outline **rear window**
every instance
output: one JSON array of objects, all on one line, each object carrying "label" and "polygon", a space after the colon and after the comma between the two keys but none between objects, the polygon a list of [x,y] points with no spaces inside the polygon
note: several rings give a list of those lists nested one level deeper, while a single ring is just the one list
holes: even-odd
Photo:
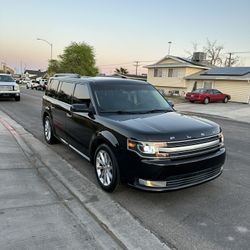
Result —
[{"label": "rear window", "polygon": [[192,92],[194,93],[205,93],[209,90],[205,89],[197,89]]},{"label": "rear window", "polygon": [[48,96],[53,97],[55,98],[57,95],[57,88],[58,90],[59,81],[57,80],[52,80],[50,83],[50,85],[47,92],[46,93]]}]

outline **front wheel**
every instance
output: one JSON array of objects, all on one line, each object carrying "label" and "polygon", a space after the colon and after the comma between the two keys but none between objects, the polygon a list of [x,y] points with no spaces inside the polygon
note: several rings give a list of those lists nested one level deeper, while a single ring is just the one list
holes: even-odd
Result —
[{"label": "front wheel", "polygon": [[228,97],[225,97],[223,101],[225,103],[229,102],[228,101]]},{"label": "front wheel", "polygon": [[20,96],[16,96],[15,99],[15,101],[20,101]]},{"label": "front wheel", "polygon": [[44,135],[45,139],[48,144],[54,144],[57,140],[53,133],[52,125],[51,120],[47,115],[44,119]]},{"label": "front wheel", "polygon": [[112,192],[116,189],[119,184],[120,180],[119,167],[116,158],[114,154],[108,145],[104,144],[101,144],[97,149],[95,153],[94,161],[95,171],[98,182],[102,189],[108,192]]},{"label": "front wheel", "polygon": [[204,104],[208,104],[209,102],[209,98],[206,97],[204,100]]}]

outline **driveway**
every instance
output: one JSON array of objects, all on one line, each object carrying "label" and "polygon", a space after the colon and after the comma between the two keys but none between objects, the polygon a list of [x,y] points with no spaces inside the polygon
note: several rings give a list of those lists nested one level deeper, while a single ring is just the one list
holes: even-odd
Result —
[{"label": "driveway", "polygon": [[215,116],[219,116],[224,117],[238,121],[250,123],[250,105],[248,104],[236,103],[230,102],[228,103],[210,103],[206,105],[198,103],[183,103],[177,104],[175,105],[175,109],[180,112],[197,113],[210,115]]}]

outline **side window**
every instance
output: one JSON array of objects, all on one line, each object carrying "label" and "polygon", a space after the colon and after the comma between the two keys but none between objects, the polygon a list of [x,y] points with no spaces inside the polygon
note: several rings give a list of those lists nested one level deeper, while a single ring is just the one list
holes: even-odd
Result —
[{"label": "side window", "polygon": [[59,81],[57,80],[51,80],[47,93],[48,96],[55,98],[57,97],[57,88],[58,90]]},{"label": "side window", "polygon": [[66,103],[71,104],[71,99],[73,94],[74,86],[76,86],[72,83],[64,82],[62,82],[60,90],[58,94],[58,99],[61,101]]},{"label": "side window", "polygon": [[215,89],[213,91],[215,95],[223,94],[221,92]]},{"label": "side window", "polygon": [[82,84],[76,84],[76,85],[73,98],[73,104],[79,104],[86,103],[89,107],[90,101],[90,97],[89,93],[88,88],[86,85]]}]

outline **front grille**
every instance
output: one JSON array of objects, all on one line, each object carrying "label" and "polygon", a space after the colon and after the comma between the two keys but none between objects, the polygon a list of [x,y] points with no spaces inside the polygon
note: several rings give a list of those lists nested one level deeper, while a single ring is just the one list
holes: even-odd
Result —
[{"label": "front grille", "polygon": [[14,87],[13,86],[5,85],[0,85],[0,91],[10,91],[14,90]]},{"label": "front grille", "polygon": [[187,140],[175,142],[168,142],[166,147],[162,147],[159,149],[159,153],[165,154],[167,153],[170,159],[173,160],[177,160],[186,158],[197,157],[204,155],[213,153],[221,149],[224,145],[222,139],[221,134],[216,135],[208,137]]},{"label": "front grille", "polygon": [[195,173],[190,174],[185,176],[174,176],[170,179],[166,181],[166,187],[170,189],[179,188],[193,185],[201,183],[209,180],[215,178],[221,174],[222,170],[222,168],[216,168],[214,169],[206,169],[206,170]]}]

